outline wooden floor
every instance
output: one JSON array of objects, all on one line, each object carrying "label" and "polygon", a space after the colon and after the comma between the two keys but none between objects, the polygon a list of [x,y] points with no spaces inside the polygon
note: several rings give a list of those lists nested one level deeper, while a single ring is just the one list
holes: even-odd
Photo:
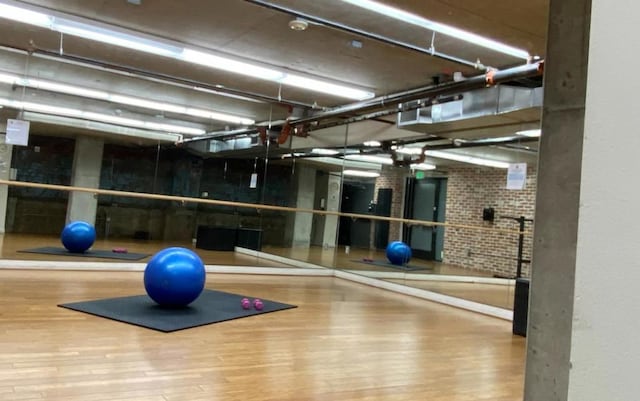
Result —
[{"label": "wooden floor", "polygon": [[[212,251],[195,248],[191,242],[177,241],[152,241],[123,239],[119,238],[107,240],[97,240],[92,249],[105,250],[111,250],[117,247],[124,247],[130,252],[147,254],[151,255],[169,246],[182,246],[196,251],[205,264],[235,266],[294,267],[294,266],[273,262],[255,257],[232,252]],[[26,249],[46,246],[63,247],[58,236],[50,236],[19,234],[5,234],[0,236],[0,258],[4,259],[27,260],[48,260],[106,262],[133,262],[129,260],[125,260],[68,256],[62,256],[19,252]],[[148,257],[135,262],[147,263]]]},{"label": "wooden floor", "polygon": [[[365,274],[369,271],[401,273],[404,271],[395,268],[374,266],[359,262],[364,258],[384,260],[384,253],[380,251],[352,249],[348,255],[341,249],[324,249],[320,247],[294,248],[266,247],[262,250],[267,253],[332,268],[345,269]],[[270,261],[263,258],[245,255],[234,252],[219,252],[193,248],[192,242],[158,241],[141,241],[121,239],[95,241],[94,249],[110,250],[116,247],[126,247],[129,252],[153,254],[168,246],[181,246],[194,249],[206,264],[214,265],[237,266],[240,272],[244,266],[297,268],[293,265]],[[433,282],[401,279],[394,279],[389,281],[507,309],[513,309],[513,286],[470,283]],[[57,256],[19,252],[26,249],[43,246],[62,246],[58,237],[16,234],[0,234],[0,258],[14,260],[33,260],[115,262],[131,262],[127,260],[121,260],[67,256]],[[413,259],[411,265],[424,267],[426,270],[414,270],[410,274],[442,275],[488,277],[489,273],[471,270],[436,262]],[[150,258],[145,258],[137,262],[146,262]]]},{"label": "wooden floor", "polygon": [[364,263],[363,259],[372,259],[378,261],[386,261],[385,251],[353,248],[346,254],[344,247],[324,249],[318,246],[288,248],[267,246],[263,248],[263,252],[311,263],[327,267],[342,269],[364,271],[407,272],[414,274],[458,275],[480,277],[492,277],[492,273],[484,271],[464,268],[439,262],[422,260],[413,258],[408,265],[425,268],[421,269],[408,271],[398,267],[382,266]]},{"label": "wooden floor", "polygon": [[207,288],[242,293],[298,305],[298,308],[166,334],[57,307],[58,303],[144,293],[139,272],[87,272],[0,270],[0,400],[162,401],[217,400],[250,401],[358,401],[389,400],[469,401],[474,400],[513,401],[522,399],[525,339],[512,335],[509,322],[334,278],[280,276],[208,275]]},{"label": "wooden floor", "polygon": [[418,288],[463,299],[497,307],[510,310],[513,310],[515,285],[501,285],[478,283],[454,282],[432,281],[405,280],[399,279],[387,279],[387,281],[405,285],[414,288]]},{"label": "wooden floor", "polygon": [[[383,261],[387,258],[382,250],[368,250],[353,248],[349,254],[345,253],[343,247],[326,249],[317,246],[288,248],[282,247],[264,246],[262,252],[319,265],[324,267],[362,271],[406,272],[402,269],[392,267],[378,266],[361,262],[366,258]],[[98,239],[92,249],[111,250],[117,247],[125,247],[129,252],[153,254],[168,246],[179,246],[194,249],[206,264],[212,264],[238,266],[294,267],[294,266],[267,260],[262,258],[230,252],[211,251],[197,248],[189,241],[148,241],[117,238],[106,240]],[[35,247],[50,246],[62,247],[59,237],[53,236],[22,234],[0,234],[0,258],[5,259],[30,260],[51,260],[53,256],[31,253],[25,253],[19,251]],[[459,267],[431,261],[427,261],[414,258],[409,264],[425,269],[410,271],[414,274],[462,275],[466,276],[491,277],[491,273]],[[82,260],[91,261],[132,262],[128,260],[93,258],[83,257]],[[54,260],[79,261],[78,256],[56,256]],[[148,258],[140,261],[146,262]]]}]

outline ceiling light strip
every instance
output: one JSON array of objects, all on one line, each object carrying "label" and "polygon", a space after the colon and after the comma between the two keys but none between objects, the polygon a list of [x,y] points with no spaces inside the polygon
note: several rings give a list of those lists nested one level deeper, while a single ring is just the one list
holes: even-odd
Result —
[{"label": "ceiling light strip", "polygon": [[504,43],[444,24],[432,21],[412,13],[384,4],[370,0],[342,0],[342,1],[394,19],[408,23],[449,36],[453,37],[466,42],[521,59],[529,60],[531,56],[528,51],[511,46]]},{"label": "ceiling light strip", "polygon": [[0,98],[0,106],[3,106],[20,110],[29,111],[60,116],[70,117],[107,123],[143,129],[158,131],[163,131],[187,135],[203,135],[206,131],[203,129],[177,125],[158,123],[104,114],[84,111],[75,109],[31,102],[24,102],[4,98]]},{"label": "ceiling light strip", "polygon": [[205,66],[209,68],[217,69],[270,81],[285,85],[298,87],[312,91],[355,100],[366,100],[376,96],[373,92],[349,86],[291,73],[277,69],[252,63],[229,57],[189,48],[147,35],[118,28],[97,22],[70,16],[60,13],[53,13],[46,9],[24,4],[10,0],[0,0],[0,17],[49,29],[66,34],[125,48]]},{"label": "ceiling light strip", "polygon": [[387,165],[393,165],[393,160],[389,157],[370,155],[352,154],[354,155],[346,155],[344,158],[348,160],[360,161],[365,162],[382,164]]},{"label": "ceiling light strip", "polygon": [[59,125],[76,128],[85,129],[138,138],[168,142],[174,143],[182,141],[183,137],[181,134],[175,134],[169,133],[148,131],[135,128],[125,127],[99,122],[91,121],[69,117],[57,116],[32,112],[23,112],[22,118],[29,121],[36,122]]},{"label": "ceiling light strip", "polygon": [[372,171],[356,170],[350,170],[348,169],[343,171],[343,175],[346,176],[353,176],[360,177],[375,178],[380,176],[380,173]]},{"label": "ceiling light strip", "polygon": [[137,107],[153,110],[174,113],[209,119],[243,125],[253,125],[255,121],[251,119],[203,109],[186,107],[172,104],[153,101],[140,98],[122,95],[80,87],[75,85],[70,85],[30,78],[23,78],[19,76],[5,73],[0,73],[0,83],[3,83],[45,90],[53,92],[88,98]]},{"label": "ceiling light strip", "polygon": [[431,157],[444,159],[466,163],[485,166],[500,168],[504,168],[505,169],[509,167],[509,163],[505,162],[487,159],[461,154],[449,152],[441,151],[433,151],[427,150],[424,155]]}]

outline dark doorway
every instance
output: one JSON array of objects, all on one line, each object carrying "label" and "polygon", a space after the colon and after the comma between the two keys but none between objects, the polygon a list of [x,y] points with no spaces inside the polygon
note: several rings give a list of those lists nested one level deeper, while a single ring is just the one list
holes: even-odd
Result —
[{"label": "dark doorway", "polygon": [[[357,182],[345,181],[343,185],[342,195],[341,212],[346,213],[369,214],[374,192],[374,182]],[[371,226],[371,220],[362,218],[354,219],[355,218],[341,216],[339,221],[338,244],[348,246],[366,248],[370,248]]]},{"label": "dark doorway", "polygon": [[[446,178],[433,178],[417,179],[412,177],[407,179],[404,217],[409,219],[429,221],[444,222],[445,216],[446,194]],[[409,226],[405,225],[403,232],[404,241],[412,248],[413,255],[417,258],[442,261],[442,252],[444,241],[444,227],[415,225]]]}]

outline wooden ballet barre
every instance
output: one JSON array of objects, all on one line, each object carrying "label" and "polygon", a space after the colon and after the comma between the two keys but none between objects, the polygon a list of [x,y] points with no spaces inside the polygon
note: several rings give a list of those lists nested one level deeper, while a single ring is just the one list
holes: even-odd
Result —
[{"label": "wooden ballet barre", "polygon": [[198,198],[170,195],[156,194],[102,189],[72,186],[5,180],[0,180],[0,185],[5,185],[17,187],[35,188],[71,192],[81,192],[104,195],[150,199],[172,201],[186,203],[186,202],[262,210],[305,213],[309,213],[321,215],[350,217],[356,219],[364,219],[404,223],[409,225],[447,227],[452,228],[494,232],[508,234],[518,234],[531,235],[530,231],[521,232],[520,230],[510,229],[504,229],[430,221],[417,220],[393,217],[322,210],[291,207],[240,202]]}]

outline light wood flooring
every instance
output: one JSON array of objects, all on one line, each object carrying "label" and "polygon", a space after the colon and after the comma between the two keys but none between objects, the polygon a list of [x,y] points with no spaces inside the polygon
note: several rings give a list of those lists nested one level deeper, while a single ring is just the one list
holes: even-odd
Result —
[{"label": "light wood flooring", "polygon": [[[126,248],[129,253],[142,253],[151,255],[169,246],[181,246],[196,251],[205,264],[211,264],[233,266],[293,267],[293,266],[232,252],[212,251],[195,248],[191,242],[181,241],[152,241],[125,239],[118,238],[106,240],[98,239],[92,249],[105,250],[110,250],[121,247]],[[47,246],[62,247],[59,237],[55,236],[30,235],[26,234],[5,234],[0,236],[0,258],[5,259],[28,260],[48,260],[105,262],[123,262],[127,263],[136,262],[147,263],[149,257],[137,261],[86,257],[51,255],[19,252],[26,249]]]},{"label": "light wood flooring", "polygon": [[[295,248],[265,247],[262,252],[332,268],[347,269],[365,274],[369,271],[403,273],[402,269],[376,266],[359,262],[364,258],[379,260],[385,260],[384,252],[352,248],[348,255],[342,248],[326,249],[319,247],[299,247]],[[236,266],[241,270],[243,266],[296,268],[291,265],[233,252],[212,251],[194,248],[192,242],[168,241],[153,241],[118,239],[96,241],[93,249],[110,250],[117,247],[125,247],[130,252],[152,254],[168,246],[181,246],[195,250],[206,264],[232,266]],[[513,309],[513,286],[469,283],[435,282],[401,279],[394,279],[389,281],[507,309]],[[20,234],[0,234],[0,258],[16,260],[33,260],[115,262],[131,262],[124,260],[36,254],[20,252],[25,249],[43,246],[62,246],[58,237],[54,236],[25,235]],[[467,269],[435,262],[413,259],[411,265],[425,267],[425,270],[415,270],[407,273],[415,274],[490,277],[489,273]],[[149,257],[136,262],[147,262]]]},{"label": "light wood flooring", "polygon": [[413,258],[408,264],[417,267],[423,267],[424,269],[408,271],[400,268],[374,265],[369,263],[364,263],[363,259],[372,259],[378,261],[386,261],[385,251],[353,248],[347,253],[343,247],[324,249],[318,246],[304,247],[294,247],[288,248],[267,246],[262,248],[263,252],[333,268],[364,271],[404,272],[415,274],[426,274],[455,275],[481,277],[493,277],[490,272],[464,268],[433,261],[429,261]]},{"label": "light wood flooring", "polygon": [[511,334],[509,322],[334,278],[321,277],[263,276],[209,274],[207,288],[242,293],[298,305],[295,309],[230,321],[167,334],[56,307],[58,303],[144,293],[141,272],[91,272],[0,270],[0,400],[100,401],[189,401],[193,400],[274,401],[371,401],[375,400],[406,401],[426,400],[433,401],[513,401],[522,399],[525,339]]}]

